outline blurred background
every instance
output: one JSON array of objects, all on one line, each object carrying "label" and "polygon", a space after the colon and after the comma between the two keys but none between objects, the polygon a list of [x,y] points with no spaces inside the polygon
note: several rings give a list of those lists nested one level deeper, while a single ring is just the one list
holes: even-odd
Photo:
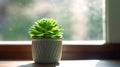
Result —
[{"label": "blurred background", "polygon": [[104,26],[105,22],[104,20],[105,16],[104,7],[105,1],[103,0],[0,0],[0,41],[29,41],[30,39],[28,32],[29,28],[34,24],[34,20],[35,21],[42,18],[52,18],[58,21],[62,26],[64,34],[64,40],[72,41],[76,40],[80,41],[97,40],[104,40],[105,38]]}]

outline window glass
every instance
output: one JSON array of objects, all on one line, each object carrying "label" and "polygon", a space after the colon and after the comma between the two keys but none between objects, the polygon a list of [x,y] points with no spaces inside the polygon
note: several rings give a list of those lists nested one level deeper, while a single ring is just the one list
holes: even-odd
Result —
[{"label": "window glass", "polygon": [[62,26],[64,34],[64,40],[104,40],[104,14],[104,0],[0,0],[0,41],[23,41],[30,40],[28,33],[29,28],[31,27],[34,22],[35,21],[42,18],[53,18],[57,20]]}]

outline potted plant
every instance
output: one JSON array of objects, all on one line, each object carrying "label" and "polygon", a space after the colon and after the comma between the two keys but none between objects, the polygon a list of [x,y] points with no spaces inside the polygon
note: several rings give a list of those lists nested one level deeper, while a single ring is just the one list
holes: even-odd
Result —
[{"label": "potted plant", "polygon": [[29,34],[32,39],[32,53],[33,59],[35,62],[36,63],[58,63],[61,58],[62,52],[62,43],[63,33],[60,25],[53,19],[52,19],[45,18],[41,19],[35,22],[31,28],[30,27]]}]

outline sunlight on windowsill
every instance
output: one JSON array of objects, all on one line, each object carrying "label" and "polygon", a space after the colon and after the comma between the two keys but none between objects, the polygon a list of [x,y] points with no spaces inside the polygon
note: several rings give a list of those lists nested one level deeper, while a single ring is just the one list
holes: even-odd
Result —
[{"label": "sunlight on windowsill", "polygon": [[[103,45],[105,42],[105,40],[94,40],[92,41],[63,41],[63,44],[66,45]],[[0,45],[31,45],[32,43],[32,41],[0,41]]]},{"label": "sunlight on windowsill", "polygon": [[96,67],[97,63],[101,60],[80,60],[82,61],[78,60],[79,61],[75,60],[71,61],[73,62],[69,61],[63,61],[59,63],[61,63],[60,66],[56,66],[59,67],[73,67],[77,66],[88,67]]}]

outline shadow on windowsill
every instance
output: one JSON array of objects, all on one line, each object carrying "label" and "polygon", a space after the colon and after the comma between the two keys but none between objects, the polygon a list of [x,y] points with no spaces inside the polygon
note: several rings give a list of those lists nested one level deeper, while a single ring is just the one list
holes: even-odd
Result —
[{"label": "shadow on windowsill", "polygon": [[30,64],[22,65],[17,67],[55,67],[59,65],[60,64],[44,64],[40,63],[42,64],[31,63]]}]

